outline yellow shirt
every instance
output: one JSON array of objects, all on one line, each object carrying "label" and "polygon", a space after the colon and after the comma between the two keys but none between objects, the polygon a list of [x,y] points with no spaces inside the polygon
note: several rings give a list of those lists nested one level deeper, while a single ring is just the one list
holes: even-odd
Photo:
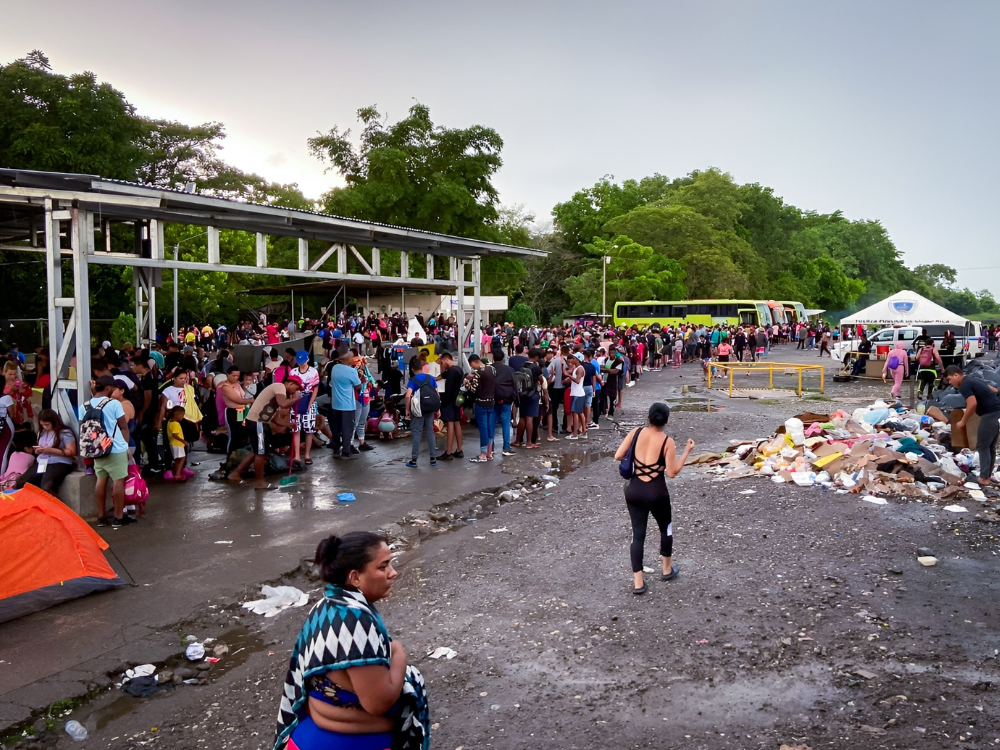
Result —
[{"label": "yellow shirt", "polygon": [[194,332],[188,332],[185,336],[185,342],[189,344],[193,344],[196,340],[196,336]]},{"label": "yellow shirt", "polygon": [[167,427],[168,438],[170,447],[183,447],[187,444],[183,436],[183,431],[180,423],[175,421],[169,421]]}]

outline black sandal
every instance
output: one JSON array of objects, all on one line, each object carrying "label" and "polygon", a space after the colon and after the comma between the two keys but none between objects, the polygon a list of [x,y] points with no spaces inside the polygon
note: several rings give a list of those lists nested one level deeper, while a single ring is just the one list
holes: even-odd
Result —
[{"label": "black sandal", "polygon": [[669,581],[675,579],[679,574],[679,569],[676,565],[672,565],[671,572],[665,575],[661,575],[661,581]]},{"label": "black sandal", "polygon": [[641,589],[636,589],[634,587],[632,593],[635,595],[642,595],[646,593],[648,589],[648,584],[644,583]]}]

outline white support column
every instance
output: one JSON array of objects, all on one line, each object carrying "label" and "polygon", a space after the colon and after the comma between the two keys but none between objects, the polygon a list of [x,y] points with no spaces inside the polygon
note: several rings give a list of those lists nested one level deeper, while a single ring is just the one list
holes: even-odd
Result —
[{"label": "white support column", "polygon": [[69,212],[54,210],[52,200],[47,198],[45,202],[44,224],[46,255],[48,314],[49,331],[48,336],[53,407],[67,424],[76,425],[76,415],[73,411],[62,382],[67,375],[75,342],[75,316],[71,314],[69,326],[64,330],[63,309],[73,304],[72,298],[64,298],[62,287],[61,220],[70,218]]},{"label": "white support column", "polygon": [[[161,269],[157,269],[147,268],[145,274],[147,286],[147,318],[148,336],[150,344],[156,341],[156,288],[161,282]],[[138,340],[135,346],[139,346]]]},{"label": "white support column", "polygon": [[207,237],[207,255],[208,263],[218,265],[221,261],[220,256],[219,233],[219,228],[208,226],[206,231]]},{"label": "white support column", "polygon": [[481,281],[480,269],[481,263],[480,258],[476,258],[471,261],[472,269],[472,279],[474,298],[474,303],[472,325],[472,330],[473,342],[475,342],[479,337],[482,326],[481,315],[481,299],[480,295]]},{"label": "white support column", "polygon": [[409,251],[400,251],[400,275],[402,279],[406,279],[410,278],[409,265]]},{"label": "white support column", "polygon": [[336,252],[337,254],[337,272],[340,274],[347,274],[348,263],[347,262],[347,249],[346,245],[342,243],[338,243]]},{"label": "white support column", "polygon": [[474,341],[471,348],[466,346],[467,334],[466,316],[464,307],[465,301],[465,282],[463,261],[456,258],[449,258],[451,278],[457,282],[456,295],[456,334],[460,358],[460,363],[466,373],[471,372],[471,367],[468,360],[469,353],[475,353],[475,345]]},{"label": "white support column", "polygon": [[435,267],[435,260],[434,255],[430,254],[426,254],[426,278],[430,279],[434,279]]},{"label": "white support column", "polygon": [[378,276],[382,276],[381,267],[381,255],[380,248],[372,247],[372,255],[371,266],[373,273],[372,275]]},{"label": "white support column", "polygon": [[298,271],[309,271],[309,249],[308,240],[301,238],[298,241]]},{"label": "white support column", "polygon": [[267,235],[258,232],[256,235],[256,267],[261,268],[267,268]]},{"label": "white support column", "polygon": [[142,268],[133,267],[133,282],[135,301],[135,320],[136,324],[135,339],[136,348],[141,348],[142,337],[146,326],[146,312],[148,308],[145,303],[146,298],[145,279]]},{"label": "white support column", "polygon": [[[91,397],[89,384],[91,379],[90,352],[89,277],[88,255],[93,252],[92,213],[76,209],[71,209],[71,245],[73,253],[74,293],[74,307],[73,314],[76,336],[76,345],[67,352],[67,357],[72,357],[74,348],[76,352],[76,385],[78,406],[82,405]],[[72,413],[70,424],[75,428],[78,424],[78,416]]]},{"label": "white support column", "polygon": [[151,255],[153,259],[164,260],[164,222],[154,219],[149,221],[149,232]]}]

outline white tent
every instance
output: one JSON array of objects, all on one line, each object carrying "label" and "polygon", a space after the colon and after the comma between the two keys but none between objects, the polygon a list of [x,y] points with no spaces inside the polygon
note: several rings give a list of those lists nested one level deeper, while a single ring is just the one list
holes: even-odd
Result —
[{"label": "white tent", "polygon": [[927,299],[911,291],[903,290],[871,306],[842,319],[841,326],[865,325],[874,326],[893,326],[906,325],[919,326],[931,324],[958,326],[964,328],[968,320]]}]

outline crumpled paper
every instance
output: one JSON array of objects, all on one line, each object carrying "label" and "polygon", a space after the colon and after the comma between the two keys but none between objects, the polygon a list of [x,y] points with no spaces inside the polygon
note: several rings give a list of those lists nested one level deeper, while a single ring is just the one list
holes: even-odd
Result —
[{"label": "crumpled paper", "polygon": [[308,595],[293,586],[282,586],[274,587],[265,585],[261,588],[264,599],[244,603],[243,607],[255,613],[269,617],[273,617],[288,608],[303,606],[308,603]]}]

